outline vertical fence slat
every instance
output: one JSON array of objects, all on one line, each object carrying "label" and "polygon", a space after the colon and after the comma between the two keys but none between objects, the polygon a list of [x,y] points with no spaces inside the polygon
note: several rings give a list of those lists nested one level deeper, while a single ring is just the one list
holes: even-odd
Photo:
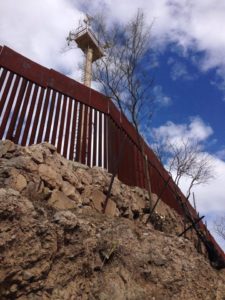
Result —
[{"label": "vertical fence slat", "polygon": [[108,144],[108,116],[105,115],[104,118],[104,168],[107,169],[108,165],[108,146],[107,148]]},{"label": "vertical fence slat", "polygon": [[4,133],[7,123],[10,113],[13,103],[15,99],[15,95],[18,88],[19,83],[20,79],[19,76],[17,76],[14,84],[10,98],[4,114],[4,116],[2,116],[2,121],[0,131],[0,138],[2,138],[4,134]]},{"label": "vertical fence slat", "polygon": [[127,137],[127,152],[124,153],[127,153],[127,167],[128,183],[130,185],[132,185],[132,149],[130,143],[129,137]]},{"label": "vertical fence slat", "polygon": [[28,135],[29,129],[31,125],[31,121],[32,117],[35,104],[36,100],[37,102],[37,97],[38,87],[36,84],[33,95],[32,96],[31,104],[28,115],[26,123],[26,125],[23,136],[21,144],[24,145],[26,145],[26,143]]},{"label": "vertical fence slat", "polygon": [[93,109],[89,108],[89,119],[88,134],[88,144],[87,159],[87,165],[90,166],[91,166],[91,157],[92,153],[91,152],[92,136],[92,130],[93,126],[92,121],[92,110]]},{"label": "vertical fence slat", "polygon": [[30,82],[29,81],[25,96],[22,106],[21,113],[19,117],[19,121],[15,132],[14,141],[16,143],[20,142],[19,141],[20,136],[22,128],[24,122],[26,122],[25,117],[25,115],[27,107],[31,92],[32,87],[32,83]]},{"label": "vertical fence slat", "polygon": [[101,166],[102,166],[102,115],[103,114],[99,113],[99,130],[98,134],[99,136],[98,141],[99,143],[98,150],[99,148],[98,153],[98,165]]},{"label": "vertical fence slat", "polygon": [[44,103],[44,105],[40,121],[40,125],[38,134],[37,139],[37,143],[41,143],[43,140],[41,139],[45,137],[43,137],[44,128],[46,120],[47,111],[49,102],[50,94],[50,90],[51,89],[47,88],[46,95],[45,94],[45,99],[43,99]]},{"label": "vertical fence slat", "polygon": [[47,123],[47,126],[45,136],[45,141],[49,142],[51,126],[52,126],[52,121],[54,109],[56,98],[56,92],[54,89],[52,94],[51,101],[51,102],[49,110],[48,121],[46,119]]},{"label": "vertical fence slat", "polygon": [[133,144],[134,154],[134,170],[135,174],[134,179],[134,185],[136,186],[140,185],[138,183],[138,170],[137,155],[137,148],[135,144]]},{"label": "vertical fence slat", "polygon": [[70,160],[74,160],[75,159],[74,155],[75,155],[74,151],[75,147],[75,141],[76,127],[77,111],[77,102],[73,100],[74,101],[73,106],[74,104],[74,109],[72,123],[71,140],[70,147],[69,158]]},{"label": "vertical fence slat", "polygon": [[132,141],[130,142],[132,153],[132,173],[131,171],[132,175],[132,179],[131,177],[132,185],[135,186],[136,184],[136,168],[135,153],[135,146],[133,142]]},{"label": "vertical fence slat", "polygon": [[33,144],[35,140],[35,136],[37,131],[38,121],[40,117],[41,106],[42,106],[44,94],[44,88],[41,88],[40,94],[38,99],[35,100],[39,102],[38,103],[36,112],[33,124],[32,132],[31,133],[29,144],[31,145]]},{"label": "vertical fence slat", "polygon": [[14,74],[10,72],[9,77],[8,77],[6,85],[1,99],[0,104],[0,116],[2,112],[7,98],[10,88],[12,83],[13,77]]},{"label": "vertical fence slat", "polygon": [[126,167],[125,171],[126,170],[125,175],[126,181],[125,181],[128,185],[130,184],[129,180],[130,180],[129,176],[130,178],[130,169],[129,171],[130,167],[129,162],[130,155],[129,153],[130,151],[128,143],[129,143],[127,135],[125,133],[126,138],[125,143],[125,149],[127,150],[123,151],[127,154],[123,156],[123,161],[124,159]]},{"label": "vertical fence slat", "polygon": [[141,161],[141,157],[140,150],[137,148],[138,165],[139,177],[139,186],[142,187],[143,187],[142,176],[142,170]]},{"label": "vertical fence slat", "polygon": [[113,165],[114,163],[114,169],[117,168],[118,176],[119,179],[122,178],[121,175],[121,163],[123,160],[123,153],[121,153],[121,157],[119,157],[121,144],[120,142],[120,138],[121,132],[116,124],[114,122],[115,134],[115,151],[114,160]]},{"label": "vertical fence slat", "polygon": [[13,134],[17,120],[20,107],[22,103],[22,98],[23,100],[24,93],[27,87],[28,83],[25,79],[22,79],[22,83],[20,89],[16,104],[12,115],[11,122],[9,126],[8,133],[7,131],[6,137],[7,139],[14,140],[13,138]]},{"label": "vertical fence slat", "polygon": [[59,132],[58,140],[57,149],[58,152],[61,153],[63,144],[62,146],[63,132],[65,119],[66,107],[66,98],[67,97],[63,96],[61,101],[63,101],[62,113],[61,116]]},{"label": "vertical fence slat", "polygon": [[82,143],[81,147],[82,145],[81,154],[81,163],[85,164],[86,162],[87,146],[87,122],[88,112],[88,108],[86,104],[84,109],[83,124],[83,132]]},{"label": "vertical fence slat", "polygon": [[52,144],[55,145],[56,145],[56,138],[57,130],[59,123],[59,118],[60,108],[62,99],[62,95],[61,93],[59,94],[58,95],[56,107],[56,109],[54,121],[54,125],[52,133]]},{"label": "vertical fence slat", "polygon": [[109,138],[110,146],[110,153],[109,151],[110,159],[110,171],[112,174],[115,170],[116,154],[116,129],[114,123],[114,122],[110,117],[110,134]]},{"label": "vertical fence slat", "polygon": [[5,80],[7,74],[7,70],[5,69],[4,69],[1,76],[0,81],[0,91],[1,91],[3,84]]},{"label": "vertical fence slat", "polygon": [[65,133],[64,146],[63,155],[66,159],[67,157],[67,151],[69,143],[69,134],[71,119],[72,104],[72,100],[70,97],[68,100],[69,102],[67,116],[67,120]]},{"label": "vertical fence slat", "polygon": [[97,110],[94,110],[94,128],[93,143],[93,166],[96,166],[97,162],[96,158],[97,152]]},{"label": "vertical fence slat", "polygon": [[128,169],[129,175],[128,173],[129,177],[129,185],[133,185],[133,178],[135,175],[133,168],[134,163],[133,158],[133,149],[132,145],[133,146],[129,138],[128,139],[128,144],[129,160],[129,171]]},{"label": "vertical fence slat", "polygon": [[140,178],[140,187],[142,188],[144,187],[144,183],[143,168],[143,158],[141,153],[139,149],[138,151],[139,167],[140,172],[139,170],[139,172],[140,176],[139,174]]},{"label": "vertical fence slat", "polygon": [[82,129],[83,125],[83,109],[84,105],[81,103],[80,102],[79,112],[78,129],[77,135],[76,152],[76,161],[80,162],[81,158],[81,154],[80,149],[81,151],[81,145],[82,141],[81,140],[83,128]]},{"label": "vertical fence slat", "polygon": [[112,121],[110,117],[107,118],[108,128],[108,134],[107,138],[108,146],[108,172],[111,173],[113,172],[112,167],[113,169],[112,164],[112,159],[113,151],[112,146],[113,134],[112,125]]},{"label": "vertical fence slat", "polygon": [[111,149],[110,154],[111,168],[111,172],[112,174],[115,170],[115,165],[114,167],[115,162],[116,150],[116,136],[114,122],[112,119],[110,124],[111,128],[111,136],[109,138],[110,142],[111,140],[110,151]]},{"label": "vertical fence slat", "polygon": [[[127,183],[127,174],[126,176],[127,168],[127,140],[124,131],[120,130],[119,131],[119,136],[118,134],[118,130],[116,126],[116,140],[115,151],[116,155],[115,160],[115,165],[118,165],[118,178],[125,183]],[[119,158],[119,162],[118,160]]]}]

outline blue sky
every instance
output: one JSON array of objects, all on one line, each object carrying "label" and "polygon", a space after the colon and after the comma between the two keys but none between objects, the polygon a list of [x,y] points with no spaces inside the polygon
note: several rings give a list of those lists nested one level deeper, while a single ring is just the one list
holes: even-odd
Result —
[{"label": "blue sky", "polygon": [[169,119],[176,123],[186,123],[191,116],[199,116],[207,124],[211,126],[214,132],[211,141],[207,145],[208,150],[213,153],[222,150],[224,146],[225,124],[224,120],[225,104],[225,91],[221,91],[217,84],[217,80],[216,69],[214,68],[205,72],[201,72],[197,66],[192,61],[190,56],[184,57],[173,51],[173,45],[168,45],[166,51],[157,57],[159,64],[155,69],[156,85],[160,87],[158,95],[160,97],[168,97],[170,100],[166,106],[159,111],[160,116],[156,115],[154,119],[154,126],[160,126],[160,124],[165,122]]},{"label": "blue sky", "polygon": [[[77,66],[83,61],[83,55],[79,49],[75,49],[65,52],[65,39],[71,29],[75,29],[80,19],[84,17],[83,12],[85,7],[89,7],[89,12],[104,12],[110,22],[126,23],[138,8],[142,8],[146,16],[146,21],[150,24],[154,21],[152,32],[151,49],[153,49],[154,63],[152,67],[155,75],[154,95],[158,101],[159,108],[153,117],[151,126],[158,134],[162,138],[169,135],[171,139],[178,140],[185,136],[197,139],[203,145],[203,151],[209,153],[215,165],[215,179],[207,185],[195,188],[197,207],[201,214],[206,214],[209,227],[213,233],[213,220],[217,219],[219,215],[225,214],[225,195],[224,191],[225,173],[225,52],[225,1],[217,0],[137,0],[81,0],[47,0],[43,1],[29,0],[0,0],[0,44],[8,46],[39,63],[47,67],[55,69],[79,81],[82,75]],[[185,181],[181,184],[184,191],[187,186]],[[218,239],[221,245],[225,250],[225,243]]]}]

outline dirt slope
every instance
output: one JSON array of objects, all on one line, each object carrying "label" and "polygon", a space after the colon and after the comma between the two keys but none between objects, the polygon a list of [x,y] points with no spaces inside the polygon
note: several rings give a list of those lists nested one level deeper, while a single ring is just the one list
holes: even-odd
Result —
[{"label": "dirt slope", "polygon": [[105,216],[100,212],[111,176],[99,168],[89,168],[66,160],[57,154],[53,146],[45,144],[23,148],[5,140],[0,145],[0,299],[52,299],[56,300],[69,299],[116,299],[153,299],[157,300],[176,299],[196,299],[220,300],[225,299],[225,271],[213,269],[206,258],[197,252],[192,241],[176,235],[183,229],[181,221],[175,212],[162,203],[157,210],[155,227],[151,224],[145,224],[148,208],[145,192],[138,188],[130,188],[116,180],[112,192]]}]

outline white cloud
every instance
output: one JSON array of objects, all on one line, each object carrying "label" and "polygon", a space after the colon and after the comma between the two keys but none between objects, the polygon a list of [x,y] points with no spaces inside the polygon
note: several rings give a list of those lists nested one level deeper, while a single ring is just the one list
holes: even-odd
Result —
[{"label": "white cloud", "polygon": [[163,86],[155,85],[153,88],[153,92],[152,90],[154,97],[155,101],[161,106],[167,107],[168,106],[172,103],[172,101],[170,97],[164,94],[162,87]]},{"label": "white cloud", "polygon": [[199,117],[194,117],[190,118],[190,122],[187,124],[176,124],[172,121],[168,121],[166,124],[159,127],[153,129],[154,134],[156,135],[159,140],[166,141],[166,139],[169,139],[171,143],[175,143],[178,144],[183,140],[187,140],[191,141],[202,142],[208,139],[209,136],[213,134],[213,130],[210,125],[205,124],[203,120]]},{"label": "white cloud", "polygon": [[207,223],[207,227],[215,239],[224,251],[225,251],[225,241],[222,237],[218,235],[215,229],[215,222],[219,220],[223,215],[224,217],[225,212],[223,211],[220,212],[207,214],[206,217]]},{"label": "white cloud", "polygon": [[223,96],[224,95],[222,100],[225,102],[225,68],[223,69],[217,69],[216,71],[216,75],[214,79],[212,79],[210,83],[216,87],[221,91],[223,92]]},{"label": "white cloud", "polygon": [[[210,181],[207,184],[195,186],[193,189],[194,194],[195,194],[197,210],[199,211],[200,215],[204,215],[207,222],[207,226],[215,238],[225,251],[225,241],[220,238],[216,233],[214,227],[214,221],[218,219],[220,216],[225,215],[225,195],[224,191],[225,173],[225,162],[221,160],[214,156],[211,156],[212,166],[213,164],[215,178]],[[180,182],[181,190],[185,193],[188,187],[189,183],[184,177]],[[190,201],[192,204],[192,200],[190,197]]]},{"label": "white cloud", "polygon": [[[205,215],[208,225],[208,227],[223,249],[225,249],[225,242],[220,239],[216,234],[214,229],[213,222],[216,218],[222,214],[225,214],[225,195],[224,191],[225,173],[225,162],[219,158],[219,155],[208,154],[214,171],[214,178],[210,180],[207,184],[199,185],[195,186],[193,189],[196,198],[197,208],[201,215]],[[183,140],[188,139],[191,141],[198,141],[204,145],[208,138],[213,134],[213,130],[209,125],[205,124],[203,120],[198,117],[193,117],[188,124],[176,124],[172,122],[167,122],[166,124],[154,129],[155,134],[159,140],[164,140],[168,138],[170,142],[178,144]],[[183,177],[180,182],[180,187],[185,195],[190,183],[189,179]],[[190,200],[192,203],[192,199],[190,196]]]},{"label": "white cloud", "polygon": [[191,0],[187,1],[173,0],[152,0],[148,1],[140,0],[136,0],[132,1],[128,0],[97,0],[93,1],[83,0],[47,0],[43,1],[27,0],[9,0],[0,2],[1,19],[0,20],[0,43],[5,44],[9,46],[44,65],[53,67],[66,73],[71,74],[75,68],[76,64],[82,60],[81,51],[77,50],[71,51],[63,56],[60,52],[69,30],[75,28],[79,19],[83,18],[81,10],[89,9],[90,14],[100,11],[104,11],[109,21],[115,20],[118,22],[127,22],[130,18],[136,12],[137,8],[142,8],[146,15],[146,20],[150,25],[154,20],[154,25],[152,31],[152,39],[151,43],[157,47],[161,51],[167,44],[172,42],[181,49],[188,55],[188,49],[200,51],[204,54],[202,60],[198,60],[199,67],[203,70],[207,70],[215,67],[219,70],[218,76],[225,77],[225,62],[224,58],[225,48],[225,36],[221,31],[225,23],[225,2],[220,0]]},{"label": "white cloud", "polygon": [[81,12],[74,8],[68,1],[62,0],[47,0],[43,1],[27,0],[22,0],[18,1],[12,0],[0,1],[1,20],[0,18],[0,44],[8,46],[37,62],[47,67],[56,69],[57,70],[63,70],[64,73],[71,75],[77,64],[82,59],[82,55],[81,51],[77,49],[63,53],[61,51],[65,44],[65,38],[67,37],[69,30],[73,29],[77,24],[78,19],[82,17]]},{"label": "white cloud", "polygon": [[[225,214],[225,197],[224,193],[225,171],[225,162],[210,154],[210,158],[213,166],[214,172],[214,178],[210,180],[207,184],[198,185],[193,188],[193,192],[195,193],[197,202],[197,209],[203,214],[210,214],[208,213],[219,214],[222,210]],[[181,187],[184,192],[185,193],[189,185],[189,180],[184,177],[181,181]]]},{"label": "white cloud", "polygon": [[[218,75],[225,79],[225,62],[224,58],[225,48],[225,36],[222,31],[225,25],[225,2],[220,0],[186,0],[182,1],[178,0],[152,0],[148,1],[140,0],[135,0],[131,1],[127,0],[97,0],[90,3],[90,1],[79,1],[88,3],[87,7],[89,7],[90,13],[97,10],[101,11],[104,3],[104,12],[107,12],[107,17],[118,22],[127,22],[132,15],[136,12],[137,8],[142,8],[146,15],[147,22],[150,24],[154,21],[154,25],[152,29],[152,39],[151,44],[161,52],[169,43],[173,43],[181,49],[186,56],[190,55],[188,49],[198,53],[202,52],[200,58],[195,62],[201,71],[206,71],[213,68],[224,71]],[[189,58],[191,62],[193,58],[193,52]],[[127,12],[129,7],[129,14]]]},{"label": "white cloud", "polygon": [[[225,45],[225,36],[221,32],[221,28],[223,28],[225,20],[225,2],[218,0],[201,0],[197,1],[193,0],[184,1],[176,0],[160,0],[162,1],[154,0],[149,1],[139,0],[130,1],[126,0],[122,1],[118,0],[96,0],[91,3],[88,1],[81,1],[79,3],[88,2],[90,11],[101,10],[103,3],[107,6],[109,12],[108,14],[112,18],[122,22],[127,22],[132,15],[136,12],[137,8],[142,8],[146,13],[148,22],[150,23],[154,20],[153,36],[163,41],[167,40],[178,42],[181,46],[188,47],[194,47],[201,51],[207,51],[210,61],[207,62],[208,66],[216,64],[218,66],[218,60],[221,60],[223,56],[221,49],[224,49]],[[129,15],[127,12],[129,7]]]},{"label": "white cloud", "polygon": [[[194,146],[197,142],[201,146],[199,154],[200,157],[205,155],[204,146],[208,139],[213,133],[212,129],[209,125],[205,124],[203,120],[199,117],[191,117],[189,123],[185,124],[176,124],[173,122],[169,121],[164,125],[157,128],[153,128],[153,132],[156,137],[158,141],[164,142],[168,144],[175,145],[183,147],[183,142],[193,143]],[[208,159],[215,170],[215,174],[211,174],[218,180],[220,178],[225,179],[225,163],[215,156],[209,155],[208,153]],[[190,184],[190,178],[183,177],[181,181],[181,185],[184,195],[186,193]],[[218,204],[220,208],[222,203],[220,200],[219,200]],[[204,195],[205,187],[200,193]],[[217,207],[215,205],[213,210],[217,211]],[[213,209],[208,204],[207,208]],[[215,183],[215,178],[211,182]],[[202,187],[196,187],[197,192],[198,189]]]},{"label": "white cloud", "polygon": [[179,79],[186,80],[193,80],[197,78],[197,75],[195,74],[191,74],[188,70],[187,66],[183,63],[177,60],[178,59],[169,58],[168,61],[168,63],[171,67],[171,77],[174,81]]}]

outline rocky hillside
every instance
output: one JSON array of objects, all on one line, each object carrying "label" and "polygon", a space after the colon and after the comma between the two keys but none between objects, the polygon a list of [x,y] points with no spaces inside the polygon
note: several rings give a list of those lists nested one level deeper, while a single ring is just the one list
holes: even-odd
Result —
[{"label": "rocky hillside", "polygon": [[11,141],[2,141],[0,147],[0,299],[52,299],[57,300],[70,299],[97,299],[101,300],[144,299],[164,300],[169,299],[196,299],[220,300],[225,299],[225,271],[213,269],[205,256],[198,253],[194,246],[193,239],[176,236],[182,229],[182,222],[177,214],[161,202],[157,209],[154,222],[146,224],[148,208],[147,196],[143,190],[126,186],[116,179],[105,214],[102,213],[102,206],[111,176],[99,168],[89,168],[62,158],[50,144],[44,144],[28,147],[15,146]]}]

